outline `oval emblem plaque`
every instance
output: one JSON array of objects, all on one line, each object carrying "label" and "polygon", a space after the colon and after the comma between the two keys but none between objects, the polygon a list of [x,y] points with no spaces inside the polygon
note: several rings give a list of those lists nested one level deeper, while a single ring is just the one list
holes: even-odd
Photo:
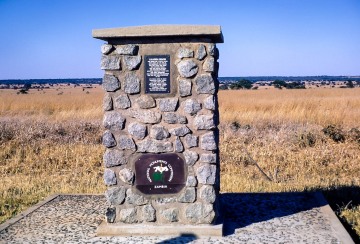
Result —
[{"label": "oval emblem plaque", "polygon": [[136,160],[135,165],[135,187],[141,192],[148,195],[157,194],[172,194],[180,192],[185,185],[185,164],[183,159],[173,152],[168,154],[145,154],[141,156]]}]

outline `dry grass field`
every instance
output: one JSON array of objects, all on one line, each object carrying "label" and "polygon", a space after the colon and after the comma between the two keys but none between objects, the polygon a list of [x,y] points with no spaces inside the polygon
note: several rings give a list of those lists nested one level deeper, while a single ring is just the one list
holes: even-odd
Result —
[{"label": "dry grass field", "polygon": [[[340,218],[360,236],[360,89],[335,89],[223,91],[219,91],[220,120],[221,192],[273,192],[322,190]],[[102,130],[101,126],[102,112],[101,107],[103,92],[100,86],[89,89],[61,86],[46,90],[30,90],[29,94],[17,95],[15,90],[0,90],[0,173],[1,177],[0,192],[0,223],[52,193],[102,193],[105,188],[102,181],[102,161],[103,148],[101,141]],[[260,172],[259,168],[268,176],[266,177]]]}]

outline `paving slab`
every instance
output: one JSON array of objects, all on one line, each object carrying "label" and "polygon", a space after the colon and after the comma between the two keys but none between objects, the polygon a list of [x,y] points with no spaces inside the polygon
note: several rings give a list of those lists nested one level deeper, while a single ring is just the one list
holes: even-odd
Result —
[{"label": "paving slab", "polygon": [[350,236],[341,224],[323,197],[321,193],[223,193],[220,197],[223,209],[223,237],[200,237],[191,233],[181,234],[174,236],[169,235],[165,232],[160,236],[96,236],[96,230],[103,220],[106,207],[106,199],[101,195],[56,195],[49,198],[6,222],[0,226],[0,243],[128,243],[256,243],[354,243]]}]

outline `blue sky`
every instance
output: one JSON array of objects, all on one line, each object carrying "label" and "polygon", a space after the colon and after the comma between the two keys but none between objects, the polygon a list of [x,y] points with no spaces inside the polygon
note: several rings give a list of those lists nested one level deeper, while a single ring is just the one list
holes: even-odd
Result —
[{"label": "blue sky", "polygon": [[159,24],[194,24],[221,25],[226,43],[218,45],[220,52],[220,76],[305,75],[360,75],[360,0],[233,0],[213,1],[209,0],[153,1],[139,0],[135,1],[67,0],[0,0],[0,79],[63,78],[102,77],[103,73],[99,66],[100,60],[100,47],[103,41],[91,38],[91,29]]}]

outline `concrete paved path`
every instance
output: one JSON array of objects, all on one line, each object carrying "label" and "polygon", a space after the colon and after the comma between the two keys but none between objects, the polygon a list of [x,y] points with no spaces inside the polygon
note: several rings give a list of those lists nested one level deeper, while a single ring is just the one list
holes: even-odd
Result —
[{"label": "concrete paved path", "polygon": [[252,194],[242,193],[221,193],[221,200],[224,211],[224,237],[197,238],[196,236],[174,236],[102,237],[96,237],[95,233],[98,225],[102,222],[106,204],[103,196],[97,195],[55,195],[38,204],[0,226],[0,243],[124,243],[128,244],[133,243],[318,243],[353,243],[353,241],[330,208],[320,193],[256,193]]}]

